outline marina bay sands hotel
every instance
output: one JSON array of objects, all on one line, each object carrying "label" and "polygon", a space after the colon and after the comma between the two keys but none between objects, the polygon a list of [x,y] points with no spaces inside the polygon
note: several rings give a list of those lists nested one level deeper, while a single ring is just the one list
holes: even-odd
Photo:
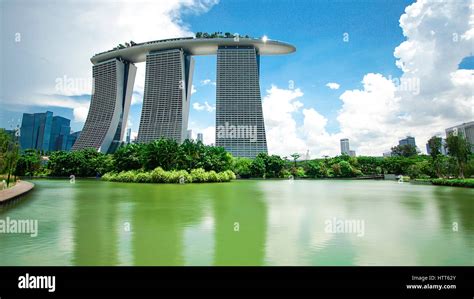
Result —
[{"label": "marina bay sands hotel", "polygon": [[[90,59],[93,64],[92,72],[94,85],[88,115],[83,129],[72,149],[75,150],[92,147],[103,153],[113,153],[122,142],[126,126],[136,73],[135,63],[146,62],[146,71],[143,104],[137,140],[141,142],[148,142],[164,137],[173,139],[181,143],[186,138],[194,64],[193,55],[217,55],[216,102],[216,146],[221,146],[235,156],[252,158],[261,152],[267,152],[267,146],[259,81],[260,69],[260,55],[275,55],[293,53],[296,47],[282,42],[264,39],[233,37],[223,38],[181,38],[153,41],[118,48],[97,54]],[[229,134],[221,134],[219,128],[231,128]],[[250,130],[254,134],[237,134]]]}]

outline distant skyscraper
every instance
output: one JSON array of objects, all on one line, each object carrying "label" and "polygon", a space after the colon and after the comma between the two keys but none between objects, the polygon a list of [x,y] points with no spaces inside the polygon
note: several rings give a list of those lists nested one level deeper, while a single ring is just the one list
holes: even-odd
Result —
[{"label": "distant skyscraper", "polygon": [[446,129],[446,137],[447,137],[451,134],[459,134],[463,136],[471,145],[471,152],[474,152],[474,121],[469,122],[465,123],[452,127]]},{"label": "distant skyscraper", "polygon": [[52,112],[48,111],[44,113],[36,113],[32,114],[24,113],[20,130],[20,144],[22,149],[34,149],[44,151],[52,151],[67,150],[68,137],[70,134],[70,120],[60,116],[53,116]]},{"label": "distant skyscraper", "polygon": [[72,148],[74,144],[79,137],[81,133],[81,131],[76,132],[72,133],[67,136],[67,141],[65,150],[68,151],[70,151]]},{"label": "distant skyscraper", "polygon": [[345,138],[343,139],[341,139],[340,142],[341,154],[345,155],[349,155],[350,153],[349,139]]},{"label": "distant skyscraper", "polygon": [[50,151],[50,146],[51,130],[53,118],[53,112],[48,111],[44,113],[36,113],[32,114],[26,113],[23,114],[22,123],[20,133],[20,144],[22,149],[35,149],[45,151]]},{"label": "distant skyscraper", "polygon": [[128,128],[127,130],[126,139],[126,143],[129,144],[131,143],[131,128]]},{"label": "distant skyscraper", "polygon": [[354,157],[356,157],[356,153],[355,150],[349,150],[349,156]]},{"label": "distant skyscraper", "polygon": [[203,142],[203,133],[197,133],[197,141]]},{"label": "distant skyscraper", "polygon": [[412,146],[416,147],[416,145],[415,138],[411,136],[407,136],[406,138],[399,140],[399,144],[400,146],[407,145],[412,145]]},{"label": "distant skyscraper", "polygon": [[259,78],[260,56],[255,47],[251,46],[220,46],[217,51],[217,77],[216,108],[216,145],[224,147],[228,152],[237,157],[242,157],[255,158],[260,152],[267,153],[267,146],[260,91]]},{"label": "distant skyscraper", "polygon": [[192,135],[192,130],[187,130],[187,134],[186,139],[191,140],[193,140]]},{"label": "distant skyscraper", "polygon": [[392,153],[390,152],[384,152],[383,155],[383,157],[391,157],[392,155]]},{"label": "distant skyscraper", "polygon": [[51,131],[50,145],[49,150],[52,151],[66,150],[67,144],[67,139],[71,132],[70,121],[69,119],[59,116],[53,116]]},{"label": "distant skyscraper", "polygon": [[310,160],[311,156],[310,158],[309,150],[308,149],[305,156],[305,160],[308,160],[306,161]]}]

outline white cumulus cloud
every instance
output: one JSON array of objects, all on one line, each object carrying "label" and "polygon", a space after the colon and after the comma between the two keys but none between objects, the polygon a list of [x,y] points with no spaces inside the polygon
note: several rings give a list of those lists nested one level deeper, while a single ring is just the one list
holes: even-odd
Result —
[{"label": "white cumulus cloud", "polygon": [[204,79],[206,80],[202,80],[200,81],[201,85],[205,86],[206,85],[216,85],[216,82],[215,82],[210,79]]},{"label": "white cumulus cloud", "polygon": [[[183,14],[201,14],[206,12],[216,4],[218,0],[178,0],[156,1],[149,0],[133,1],[107,1],[99,2],[87,1],[81,2],[64,0],[60,5],[47,5],[37,2],[7,2],[2,5],[2,17],[1,24],[6,32],[17,32],[21,34],[21,42],[15,42],[14,38],[2,44],[3,58],[1,62],[2,72],[10,75],[3,78],[4,86],[10,86],[0,93],[0,100],[4,106],[15,110],[14,106],[24,105],[39,106],[38,110],[44,109],[54,103],[57,96],[92,94],[90,57],[97,53],[111,49],[120,43],[132,40],[137,42],[194,35],[182,18]],[[145,75],[145,63],[139,63],[134,88],[133,105],[142,103]],[[68,108],[74,109],[74,115],[77,120],[84,120],[84,104],[70,97],[71,104]],[[62,78],[68,78],[66,87],[58,88],[58,81]],[[34,99],[39,95],[43,96],[41,102]],[[31,20],[35,20],[35,26],[31,26]],[[42,74],[34,77],[30,74]]]},{"label": "white cumulus cloud", "polygon": [[[329,135],[326,130],[327,119],[313,108],[302,109],[303,103],[299,100],[304,94],[299,88],[295,89],[282,89],[272,85],[263,99],[263,111],[265,120],[266,134],[269,152],[272,154],[278,154],[284,156],[288,156],[294,153],[306,154],[307,150],[318,155],[329,154],[333,155],[337,154],[337,136]],[[297,113],[302,113],[304,121],[302,125],[298,125],[296,119]]]},{"label": "white cumulus cloud", "polygon": [[332,82],[330,82],[325,85],[331,89],[336,90],[340,88],[340,85],[338,83]]},{"label": "white cumulus cloud", "polygon": [[205,104],[202,104],[198,102],[193,103],[193,108],[198,111],[202,111],[204,110],[208,112],[213,112],[215,110],[215,106],[210,105],[206,100],[204,103]]}]

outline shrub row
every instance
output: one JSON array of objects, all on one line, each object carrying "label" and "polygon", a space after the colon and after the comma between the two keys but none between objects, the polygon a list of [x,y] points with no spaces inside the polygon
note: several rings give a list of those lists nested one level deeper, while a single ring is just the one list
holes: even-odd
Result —
[{"label": "shrub row", "polygon": [[433,179],[432,182],[435,185],[454,186],[463,187],[474,188],[474,179]]},{"label": "shrub row", "polygon": [[194,169],[189,173],[184,170],[178,170],[166,171],[159,167],[158,167],[153,170],[148,172],[139,170],[121,171],[123,172],[109,172],[102,176],[102,179],[106,181],[119,182],[150,183],[190,183],[219,182],[227,182],[236,178],[235,174],[230,170],[217,173],[213,171],[206,172],[203,168]]}]

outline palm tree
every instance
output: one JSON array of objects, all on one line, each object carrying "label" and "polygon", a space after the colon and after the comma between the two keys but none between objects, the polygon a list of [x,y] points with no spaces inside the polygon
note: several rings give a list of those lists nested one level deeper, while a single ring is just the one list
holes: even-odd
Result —
[{"label": "palm tree", "polygon": [[294,166],[296,169],[297,164],[296,166],[296,161],[299,157],[300,159],[300,154],[298,153],[294,153],[290,156],[293,158],[294,162]]}]

